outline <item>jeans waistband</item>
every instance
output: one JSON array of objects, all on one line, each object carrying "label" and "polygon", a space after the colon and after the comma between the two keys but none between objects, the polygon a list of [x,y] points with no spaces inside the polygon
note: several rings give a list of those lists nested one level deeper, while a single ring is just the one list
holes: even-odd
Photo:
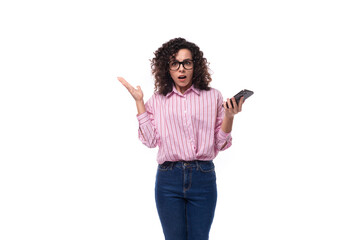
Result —
[{"label": "jeans waistband", "polygon": [[158,164],[165,167],[168,167],[172,169],[172,168],[177,167],[183,168],[184,167],[194,167],[198,168],[200,163],[207,162],[213,162],[213,160],[200,160],[184,161],[180,160],[182,161],[167,161],[162,164]]}]

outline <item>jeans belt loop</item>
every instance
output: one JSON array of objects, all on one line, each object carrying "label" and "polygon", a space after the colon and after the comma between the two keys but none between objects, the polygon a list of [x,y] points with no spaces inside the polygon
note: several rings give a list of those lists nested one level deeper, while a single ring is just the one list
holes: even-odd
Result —
[{"label": "jeans belt loop", "polygon": [[174,166],[175,162],[171,162],[170,167],[169,165],[170,170],[172,170]]},{"label": "jeans belt loop", "polygon": [[196,169],[198,172],[199,168],[200,164],[199,166],[199,160],[194,161],[196,162],[196,166],[198,167]]}]

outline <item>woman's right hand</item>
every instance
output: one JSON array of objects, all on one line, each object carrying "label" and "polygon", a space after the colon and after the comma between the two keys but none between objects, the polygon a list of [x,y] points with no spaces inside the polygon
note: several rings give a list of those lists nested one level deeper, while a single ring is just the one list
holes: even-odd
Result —
[{"label": "woman's right hand", "polygon": [[141,86],[137,86],[137,88],[135,88],[131,85],[122,77],[117,77],[118,80],[124,85],[135,100],[137,102],[143,101],[143,93],[140,87]]}]

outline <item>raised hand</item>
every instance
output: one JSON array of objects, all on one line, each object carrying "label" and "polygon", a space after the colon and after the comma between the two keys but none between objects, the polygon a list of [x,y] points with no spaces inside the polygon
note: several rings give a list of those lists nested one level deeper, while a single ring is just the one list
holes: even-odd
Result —
[{"label": "raised hand", "polygon": [[143,93],[140,87],[141,86],[138,86],[135,88],[131,85],[122,77],[117,77],[117,78],[127,89],[134,99],[134,100],[138,102],[139,101],[143,101]]},{"label": "raised hand", "polygon": [[[228,102],[224,101],[223,105],[225,109],[225,116],[231,118],[235,116],[238,113],[242,111],[242,105],[244,102],[244,97],[241,97],[239,103],[240,104],[237,104],[234,97],[230,99],[227,99],[227,101]],[[230,102],[230,100],[233,104],[234,106],[233,108]],[[227,105],[230,107],[228,107],[227,108],[226,103],[228,103]]]}]

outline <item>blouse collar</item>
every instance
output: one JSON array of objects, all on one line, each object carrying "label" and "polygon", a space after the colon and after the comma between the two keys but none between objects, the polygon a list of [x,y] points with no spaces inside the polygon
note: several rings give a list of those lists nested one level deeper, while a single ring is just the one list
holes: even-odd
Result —
[{"label": "blouse collar", "polygon": [[194,85],[190,85],[192,86],[183,93],[185,94],[180,93],[176,88],[174,85],[172,91],[167,94],[166,97],[168,97],[174,93],[178,94],[178,95],[182,96],[186,94],[191,91],[195,92],[198,95],[200,95],[200,93],[199,89],[195,88]]}]

